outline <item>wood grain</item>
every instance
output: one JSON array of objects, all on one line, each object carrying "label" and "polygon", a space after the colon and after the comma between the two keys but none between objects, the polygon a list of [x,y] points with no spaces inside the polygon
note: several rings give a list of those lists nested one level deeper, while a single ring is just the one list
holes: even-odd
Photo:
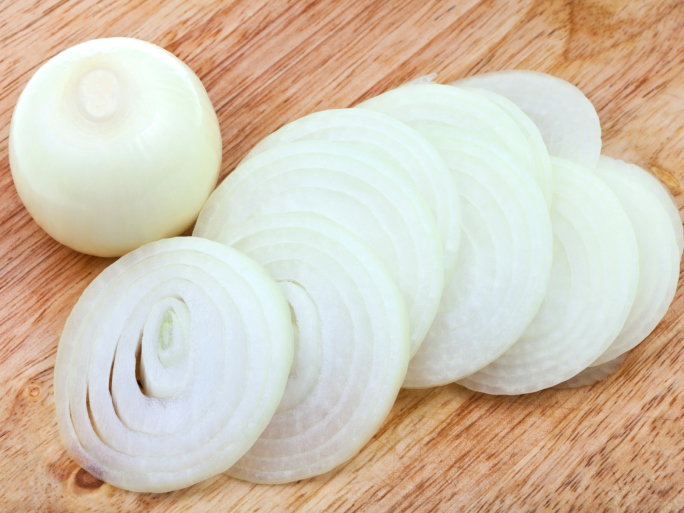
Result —
[{"label": "wood grain", "polygon": [[632,161],[669,179],[680,206],[684,153],[684,3],[680,0],[529,0],[314,1],[310,0],[169,0],[162,3],[142,0],[0,0],[0,334],[0,510],[4,512],[198,511],[311,511],[315,512],[542,511],[635,512],[684,511],[684,345],[684,299],[681,288],[667,316],[647,341],[631,352],[621,370],[603,383],[579,390],[550,390],[521,397],[496,397],[473,393],[456,385],[420,391],[402,391],[391,414],[375,438],[349,464],[320,477],[284,486],[256,486],[221,475],[185,490],[163,495],[130,493],[105,485],[77,467],[65,452],[58,438],[52,388],[53,368],[58,338],[68,313],[87,284],[112,261],[77,254],[52,240],[29,218],[12,185],[6,144],[12,109],[24,85],[42,62],[75,43],[96,37],[132,36],[158,43],[186,61],[203,80],[216,107],[222,128],[225,176],[259,139],[296,117],[321,109],[346,107],[416,77],[436,71],[441,83],[479,72],[510,68],[529,68],[552,73],[578,85],[596,105],[603,127],[604,153]]}]

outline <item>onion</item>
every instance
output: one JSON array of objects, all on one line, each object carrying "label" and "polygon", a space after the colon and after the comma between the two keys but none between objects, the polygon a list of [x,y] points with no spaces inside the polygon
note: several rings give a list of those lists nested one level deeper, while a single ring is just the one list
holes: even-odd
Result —
[{"label": "onion", "polygon": [[525,137],[529,146],[535,150],[530,152],[529,161],[529,169],[538,170],[539,175],[535,177],[539,186],[541,187],[546,201],[549,206],[552,200],[552,174],[549,154],[539,130],[529,117],[519,108],[512,102],[503,96],[484,89],[470,88],[475,92],[482,95],[505,111],[518,126],[521,132]]},{"label": "onion", "polygon": [[216,240],[225,229],[241,224],[251,217],[259,215],[292,212],[308,212],[318,214],[338,223],[364,240],[380,257],[401,289],[408,308],[411,331],[411,355],[417,350],[436,314],[442,292],[444,277],[441,242],[436,224],[420,194],[404,175],[380,158],[359,148],[341,142],[293,142],[279,146],[254,157],[238,166],[214,192],[201,212],[193,235]]},{"label": "onion", "polygon": [[[635,231],[639,252],[639,280],[637,288],[636,298],[622,330],[610,347],[592,365],[598,365],[613,359],[636,346],[652,332],[666,313],[674,297],[678,282],[681,255],[676,234],[668,214],[662,203],[662,195],[658,196],[653,191],[663,192],[657,179],[637,166],[605,156],[601,156],[595,169],[598,176],[611,190],[617,197],[628,216]],[[679,220],[675,226],[681,237],[682,225]],[[672,205],[668,197],[666,202]]]},{"label": "onion", "polygon": [[592,385],[607,378],[609,376],[617,372],[626,358],[627,354],[623,354],[602,364],[595,366],[591,366],[585,369],[573,377],[559,384],[553,387],[559,389],[577,388]]},{"label": "onion", "polygon": [[533,392],[556,385],[576,375],[597,359],[618,336],[627,318],[635,298],[639,273],[638,252],[635,234],[628,217],[615,195],[595,174],[576,164],[557,158],[552,158],[554,173],[554,194],[551,215],[554,234],[553,263],[547,293],[539,313],[519,341],[490,365],[459,382],[472,390],[496,394],[516,394]]},{"label": "onion", "polygon": [[525,122],[522,113],[511,118],[511,113],[517,110],[509,102],[505,109],[476,90],[428,83],[429,84],[407,84],[366,101],[357,106],[390,115],[416,129],[423,125],[443,125],[472,131],[509,150],[535,180],[544,194],[550,196],[551,188],[551,172],[547,162],[546,149],[535,142],[535,135],[530,135],[529,130],[535,131],[530,124]]},{"label": "onion", "polygon": [[446,280],[451,276],[455,265],[460,237],[460,223],[457,191],[447,169],[440,156],[424,138],[414,130],[390,117],[382,114],[360,109],[340,109],[313,113],[288,124],[271,134],[254,147],[245,160],[279,145],[300,140],[320,140],[348,142],[378,155],[403,173],[420,191],[437,223],[444,246],[444,263]]},{"label": "onion", "polygon": [[602,156],[601,161],[602,168],[613,167],[617,170],[623,171],[637,181],[641,187],[660,202],[661,205],[667,214],[673,228],[678,248],[678,258],[681,259],[684,248],[684,230],[678,208],[674,198],[664,184],[633,164],[628,164],[618,160]]},{"label": "onion", "polygon": [[302,479],[326,472],[353,457],[374,434],[391,409],[405,375],[409,357],[409,329],[406,310],[401,293],[382,262],[364,242],[337,224],[314,214],[285,213],[252,217],[238,225],[226,226],[216,238],[221,242],[232,245],[260,263],[282,287],[290,303],[297,344],[295,359],[285,393],[276,413],[261,437],[243,458],[227,472],[232,476],[260,483],[283,483]]},{"label": "onion", "polygon": [[443,294],[439,311],[422,346],[411,361],[404,386],[410,388],[433,386],[453,382],[487,365],[515,343],[538,311],[545,294],[551,266],[552,248],[551,224],[546,203],[539,188],[526,171],[507,151],[471,132],[443,126],[423,126],[419,129],[438,150],[451,170],[461,195],[463,234],[457,267]]},{"label": "onion", "polygon": [[284,392],[293,358],[293,334],[287,302],[280,290],[263,269],[238,251],[212,241],[189,237],[163,240],[146,245],[116,261],[89,285],[70,314],[58,346],[54,385],[58,423],[63,442],[76,461],[92,475],[117,487],[135,491],[162,492],[183,488],[226,470],[249,449],[268,424]]},{"label": "onion", "polygon": [[118,256],[154,240],[180,234],[191,225],[216,183],[221,162],[221,137],[217,118],[206,92],[196,75],[176,57],[155,45],[134,39],[114,38],[89,41],[62,52],[42,66],[31,79],[19,98],[12,117],[9,146],[12,175],[19,195],[31,215],[42,228],[60,242],[78,251],[101,256]]},{"label": "onion", "polygon": [[599,118],[593,105],[579,89],[565,80],[541,72],[520,70],[509,70],[476,75],[453,82],[452,85],[463,86],[485,89],[506,97],[514,103],[536,124],[551,155],[564,158],[590,168],[595,166],[601,152],[601,130]]}]

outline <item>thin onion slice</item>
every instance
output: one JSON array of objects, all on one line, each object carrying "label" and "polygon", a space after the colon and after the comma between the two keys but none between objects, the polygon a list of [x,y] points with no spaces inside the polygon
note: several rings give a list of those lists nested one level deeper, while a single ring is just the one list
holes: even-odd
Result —
[{"label": "thin onion slice", "polygon": [[419,129],[437,149],[449,167],[461,193],[463,234],[457,267],[443,294],[439,312],[418,353],[412,358],[404,387],[419,388],[451,383],[487,365],[514,344],[537,313],[546,292],[552,257],[552,232],[548,209],[539,187],[510,153],[474,133],[445,126],[423,126]]},{"label": "thin onion slice", "polygon": [[537,125],[550,154],[578,163],[591,169],[596,165],[601,151],[601,129],[598,115],[593,105],[577,87],[567,81],[541,72],[522,70],[508,70],[481,74],[456,81],[452,85],[487,89],[507,98],[514,103]]},{"label": "thin onion slice", "polygon": [[444,248],[445,279],[449,278],[455,267],[460,236],[459,202],[456,188],[442,159],[432,146],[415,130],[389,116],[363,109],[336,109],[314,113],[287,124],[258,143],[246,157],[245,161],[271,148],[294,141],[313,140],[347,142],[367,150],[384,159],[411,180],[422,195],[438,225]]},{"label": "thin onion slice", "polygon": [[384,265],[374,252],[357,237],[337,224],[314,214],[286,213],[251,217],[241,224],[225,227],[216,239],[244,252],[261,264],[282,287],[290,303],[297,342],[295,360],[284,396],[276,413],[264,433],[244,457],[227,472],[232,476],[258,483],[285,483],[321,474],[343,463],[355,455],[375,433],[391,409],[405,375],[409,356],[409,329],[405,306],[401,293]]},{"label": "thin onion slice", "polygon": [[537,181],[543,192],[546,201],[549,207],[552,199],[552,177],[551,164],[548,151],[541,134],[539,130],[532,120],[516,105],[505,97],[496,93],[485,89],[471,88],[474,92],[484,96],[504,110],[519,127],[526,139],[528,143],[535,151],[530,151],[531,168],[540,170],[540,177]]},{"label": "thin onion slice", "polygon": [[[617,197],[628,216],[635,231],[639,252],[639,266],[640,272],[636,298],[622,330],[610,347],[592,365],[598,365],[611,360],[636,346],[654,330],[667,311],[674,297],[678,283],[681,254],[679,250],[677,238],[668,214],[660,198],[651,192],[660,186],[657,179],[637,166],[605,156],[601,156],[595,169],[598,176],[611,190]],[[681,234],[682,226],[680,221],[677,226]]]},{"label": "thin onion slice", "polygon": [[437,124],[472,131],[507,149],[531,175],[544,193],[550,197],[551,185],[551,176],[550,167],[544,164],[545,157],[537,153],[547,151],[544,147],[531,143],[530,137],[523,128],[522,122],[513,118],[507,110],[476,90],[429,83],[427,84],[407,84],[366,101],[357,106],[390,115],[414,128],[418,128],[422,125],[433,125]]},{"label": "thin onion slice", "polygon": [[127,254],[101,273],[86,289],[68,318],[59,344],[55,369],[55,400],[60,433],[67,450],[82,467],[96,477],[115,486],[132,491],[162,492],[183,488],[226,470],[251,447],[270,421],[283,395],[293,357],[293,334],[287,302],[279,288],[264,269],[234,249],[212,241],[187,237],[153,242]]},{"label": "thin onion slice", "polygon": [[622,329],[634,301],[637,287],[639,265],[636,238],[629,219],[614,194],[595,174],[579,165],[557,158],[552,158],[554,173],[554,197],[551,213],[554,236],[553,264],[547,293],[540,311],[519,341],[493,363],[459,382],[472,390],[496,394],[515,394],[535,392],[570,379],[594,362],[610,345]]},{"label": "thin onion slice", "polygon": [[315,213],[338,223],[365,241],[380,257],[401,289],[408,308],[411,331],[411,355],[417,351],[435,316],[442,293],[444,278],[441,242],[436,224],[419,192],[403,174],[377,156],[354,146],[335,142],[308,141],[288,143],[271,149],[239,165],[214,192],[201,212],[194,232],[196,236],[215,239],[228,227],[239,225],[251,217],[269,214],[292,212]]},{"label": "thin onion slice", "polygon": [[575,376],[553,387],[557,389],[563,389],[576,388],[590,386],[605,379],[619,370],[627,355],[628,354],[624,353],[623,354],[600,365],[588,367]]},{"label": "thin onion slice", "polygon": [[[632,166],[632,175],[637,174],[642,177],[639,183],[644,189],[659,201],[666,212],[670,221],[674,231],[678,249],[678,258],[681,259],[684,248],[684,230],[679,211],[674,198],[668,189],[663,183],[656,179],[644,177],[643,170],[639,169],[642,173],[637,173]],[[606,157],[602,164],[607,165],[608,163],[621,169],[625,169],[625,164],[616,159],[606,160],[610,158]]]}]

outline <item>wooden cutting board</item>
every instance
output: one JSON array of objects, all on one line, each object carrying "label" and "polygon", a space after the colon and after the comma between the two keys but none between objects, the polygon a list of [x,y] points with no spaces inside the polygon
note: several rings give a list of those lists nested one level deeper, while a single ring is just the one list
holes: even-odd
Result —
[{"label": "wooden cutting board", "polygon": [[550,390],[525,396],[497,397],[473,393],[457,385],[400,393],[393,411],[373,440],[348,465],[316,478],[284,486],[253,485],[220,475],[188,489],[168,494],[136,494],[109,487],[79,468],[64,451],[57,433],[52,382],[57,342],[68,313],[86,285],[112,261],[78,254],[54,242],[33,222],[19,200],[10,175],[7,145],[11,110],[28,79],[44,61],[77,42],[99,37],[130,36],[154,42],[185,60],[204,82],[220,118],[224,150],[223,178],[258,140],[288,121],[317,110],[346,107],[419,76],[437,71],[439,83],[476,73],[507,68],[527,68],[553,73],[579,86],[596,105],[603,127],[604,153],[634,162],[666,178],[679,204],[684,154],[684,3],[680,0],[536,0],[363,1],[359,0],[169,0],[162,2],[135,0],[0,0],[0,511],[98,512],[105,511],[305,511],[374,512],[453,511],[681,511],[684,507],[684,350],[682,343],[684,301],[681,288],[668,314],[648,340],[630,353],[620,372],[600,384],[579,390]]}]

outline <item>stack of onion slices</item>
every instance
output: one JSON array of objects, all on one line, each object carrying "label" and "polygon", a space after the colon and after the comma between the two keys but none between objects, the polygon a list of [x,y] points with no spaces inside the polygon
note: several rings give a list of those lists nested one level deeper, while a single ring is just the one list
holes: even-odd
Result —
[{"label": "stack of onion slices", "polygon": [[401,387],[425,387],[457,382],[474,390],[498,394],[528,393],[551,387],[566,388],[591,384],[618,370],[627,353],[654,330],[674,297],[684,241],[680,217],[670,195],[651,175],[633,165],[601,155],[600,125],[592,104],[577,88],[557,78],[534,72],[515,71],[472,77],[451,86],[416,82],[373,98],[354,108],[316,113],[285,126],[262,141],[212,194],[199,216],[193,238],[167,240],[147,245],[119,260],[92,283],[72,312],[61,340],[55,374],[58,419],[65,444],[80,464],[106,482],[132,490],[162,491],[183,487],[219,472],[258,483],[285,483],[327,472],[354,456],[380,427]]}]

